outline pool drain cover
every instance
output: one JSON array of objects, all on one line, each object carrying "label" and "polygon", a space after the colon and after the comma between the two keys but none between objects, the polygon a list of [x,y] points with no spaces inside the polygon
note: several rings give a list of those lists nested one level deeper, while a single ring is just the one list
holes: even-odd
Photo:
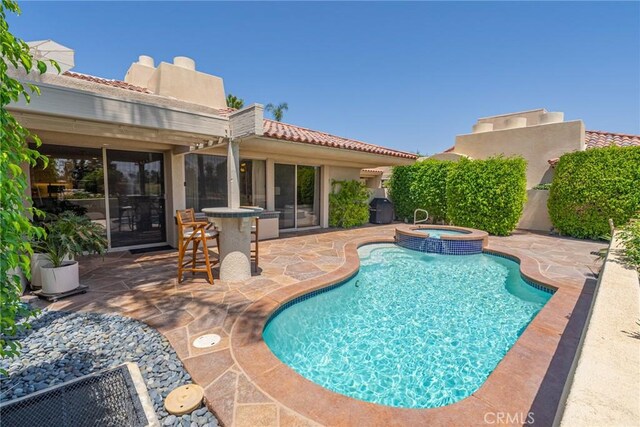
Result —
[{"label": "pool drain cover", "polygon": [[206,334],[196,338],[193,342],[193,346],[197,348],[208,348],[214,346],[220,342],[221,338],[218,334]]},{"label": "pool drain cover", "polygon": [[204,395],[202,387],[195,384],[189,384],[187,385],[181,386],[170,392],[165,401],[165,408],[170,414],[179,416],[190,413],[199,407],[203,399]]}]

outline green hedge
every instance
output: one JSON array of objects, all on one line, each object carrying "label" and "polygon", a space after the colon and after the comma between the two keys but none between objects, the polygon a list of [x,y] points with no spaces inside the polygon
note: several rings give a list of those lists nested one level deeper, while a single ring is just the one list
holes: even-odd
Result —
[{"label": "green hedge", "polygon": [[446,201],[446,184],[448,171],[453,162],[432,159],[418,162],[412,165],[395,167],[389,184],[389,196],[393,201],[397,219],[406,220],[412,220],[415,208],[428,210],[430,218],[437,220],[445,220],[447,212]]},{"label": "green hedge", "polygon": [[359,181],[353,180],[346,180],[340,181],[332,180],[332,192],[329,196],[329,226],[334,227],[349,228],[362,225],[369,221],[369,207],[368,202],[370,193],[368,187]]},{"label": "green hedge", "polygon": [[415,169],[414,165],[398,166],[393,168],[391,177],[388,184],[389,196],[393,202],[396,217],[402,220],[413,218],[413,213],[416,208],[416,205],[411,193],[411,187],[414,181]]},{"label": "green hedge", "polygon": [[476,160],[462,159],[451,167],[448,175],[447,186],[447,210],[450,221],[456,225],[480,229],[495,235],[508,235],[514,230],[522,214],[524,205],[526,201],[526,161],[519,157],[510,158],[496,157],[484,160]]},{"label": "green hedge", "polygon": [[608,147],[565,154],[560,159],[556,169],[550,192],[548,207],[552,223],[561,234],[582,238],[600,238],[610,233],[608,220],[612,219],[615,225],[625,224],[640,208],[640,147]]},{"label": "green hedge", "polygon": [[414,179],[410,187],[410,189],[416,208],[426,209],[433,220],[447,220],[447,178],[449,170],[454,163],[450,161],[430,160],[426,160],[414,164]]}]

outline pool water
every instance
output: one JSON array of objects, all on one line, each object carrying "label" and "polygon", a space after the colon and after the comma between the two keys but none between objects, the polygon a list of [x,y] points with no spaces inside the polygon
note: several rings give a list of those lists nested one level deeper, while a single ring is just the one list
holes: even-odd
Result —
[{"label": "pool water", "polygon": [[396,407],[429,408],[447,405],[469,396],[480,387],[551,295],[526,284],[520,276],[518,263],[488,254],[457,256],[416,252],[390,244],[374,244],[359,248],[361,267],[358,273],[343,285],[290,306],[271,319],[263,331],[263,338],[273,353],[283,362],[308,379],[330,390],[362,400]]},{"label": "pool water", "polygon": [[469,234],[466,232],[454,230],[442,229],[416,229],[413,231],[428,233],[430,238],[440,238],[441,235],[456,235]]}]

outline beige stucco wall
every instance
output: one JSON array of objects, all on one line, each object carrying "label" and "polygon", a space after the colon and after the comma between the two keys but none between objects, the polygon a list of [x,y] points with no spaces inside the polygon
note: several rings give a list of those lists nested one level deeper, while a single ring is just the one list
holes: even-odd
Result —
[{"label": "beige stucco wall", "polygon": [[512,156],[522,156],[528,162],[527,173],[527,188],[531,188],[538,184],[551,182],[553,171],[548,163],[549,159],[556,158],[567,152],[584,150],[585,131],[583,121],[576,121],[556,123],[470,134],[458,135],[456,139],[454,152],[466,155],[472,158],[481,159],[499,155]]},{"label": "beige stucco wall", "polygon": [[331,168],[330,175],[330,179],[335,180],[360,180],[360,168],[341,167],[335,166]]},{"label": "beige stucco wall", "polygon": [[549,190],[537,190],[531,189],[527,191],[527,203],[525,204],[523,213],[516,228],[528,230],[543,231],[547,232],[551,230],[552,224],[548,212],[547,203],[549,196]]},{"label": "beige stucco wall", "polygon": [[437,153],[433,155],[426,158],[426,159],[430,159],[448,161],[458,161],[462,158],[467,158],[468,156],[461,154],[453,152],[444,152],[442,153]]},{"label": "beige stucco wall", "polygon": [[519,117],[527,120],[527,126],[534,126],[540,124],[540,118],[542,114],[546,113],[546,109],[536,109],[527,111],[510,113],[494,116],[481,118],[476,122],[481,123],[491,123],[494,130],[498,130],[503,129],[509,126],[508,123],[512,118]]},{"label": "beige stucco wall", "polygon": [[127,72],[124,80],[128,83],[146,88],[155,94],[218,109],[226,109],[226,101],[223,80],[219,77],[195,70],[195,62],[188,58],[182,57],[176,57],[173,64],[162,62],[155,68],[151,65],[138,62],[132,64]]}]

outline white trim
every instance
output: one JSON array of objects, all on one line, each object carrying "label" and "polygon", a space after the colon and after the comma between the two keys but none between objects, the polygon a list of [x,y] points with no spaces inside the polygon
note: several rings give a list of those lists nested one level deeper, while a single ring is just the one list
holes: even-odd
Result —
[{"label": "white trim", "polygon": [[107,247],[109,251],[111,248],[111,223],[110,210],[109,197],[108,174],[108,163],[107,159],[106,146],[103,146],[102,149],[103,171],[103,186],[105,202],[105,217],[106,221],[107,243]]}]

